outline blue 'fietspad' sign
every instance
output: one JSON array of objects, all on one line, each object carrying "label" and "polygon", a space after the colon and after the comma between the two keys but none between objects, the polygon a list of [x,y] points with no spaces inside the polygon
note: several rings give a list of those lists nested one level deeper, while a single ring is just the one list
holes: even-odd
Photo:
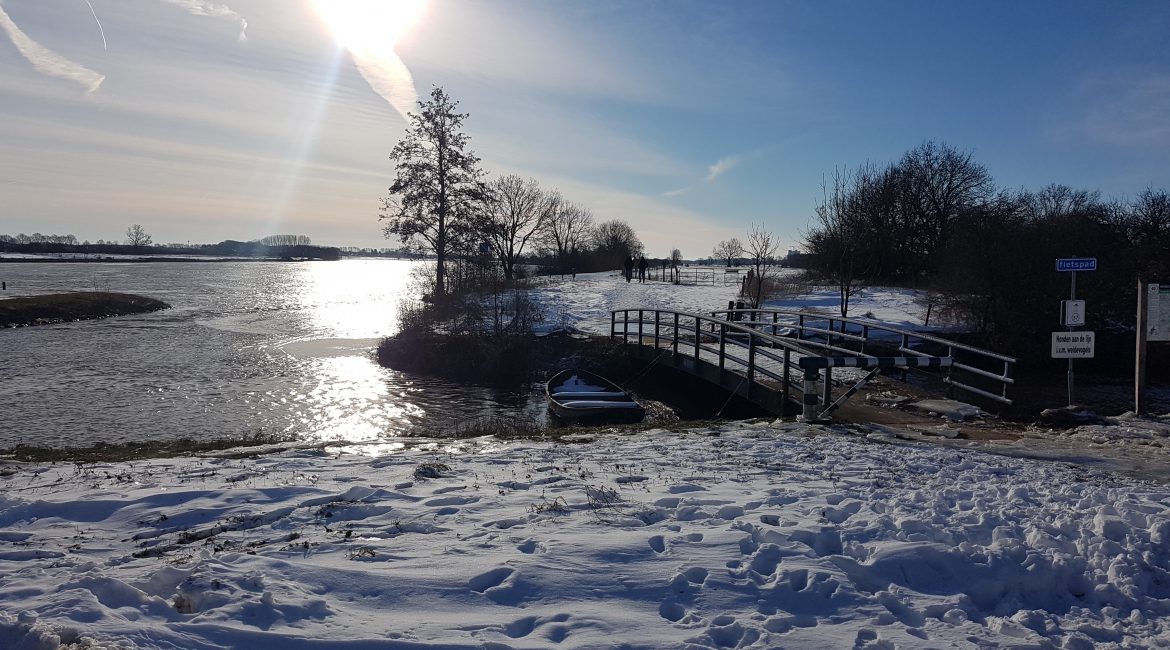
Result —
[{"label": "blue 'fietspad' sign", "polygon": [[1056,271],[1060,272],[1079,271],[1093,271],[1097,270],[1097,258],[1064,258],[1062,259],[1056,259]]}]

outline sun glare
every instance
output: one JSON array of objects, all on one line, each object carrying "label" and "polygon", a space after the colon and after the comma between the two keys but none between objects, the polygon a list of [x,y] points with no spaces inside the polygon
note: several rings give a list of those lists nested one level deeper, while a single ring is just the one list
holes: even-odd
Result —
[{"label": "sun glare", "polygon": [[418,21],[425,9],[426,0],[312,0],[316,10],[328,25],[339,43],[351,51],[375,51],[392,48],[401,36]]}]

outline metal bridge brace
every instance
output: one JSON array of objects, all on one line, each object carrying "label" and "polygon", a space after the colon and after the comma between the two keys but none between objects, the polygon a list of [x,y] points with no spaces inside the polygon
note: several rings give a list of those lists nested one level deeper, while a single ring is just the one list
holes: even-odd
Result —
[{"label": "metal bridge brace", "polygon": [[[877,357],[856,356],[852,357],[802,357],[797,363],[804,371],[804,387],[802,419],[806,421],[822,421],[884,368],[900,368],[913,367],[937,368],[950,367],[953,362],[952,357]],[[829,370],[834,367],[852,367],[870,369],[869,373],[853,387],[821,412],[817,413],[818,398],[816,386],[820,369],[824,368],[828,377]],[[828,403],[827,392],[825,402]]]},{"label": "metal bridge brace", "polygon": [[845,393],[821,412],[818,419],[827,419],[838,408],[852,396],[862,388],[874,377],[882,371],[881,367],[874,368],[852,387],[845,392]]}]

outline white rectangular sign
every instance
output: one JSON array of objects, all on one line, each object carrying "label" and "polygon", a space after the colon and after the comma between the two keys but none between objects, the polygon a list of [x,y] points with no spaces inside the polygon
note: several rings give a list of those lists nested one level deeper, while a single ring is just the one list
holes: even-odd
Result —
[{"label": "white rectangular sign", "polygon": [[1079,331],[1077,332],[1052,332],[1052,347],[1051,354],[1052,358],[1094,358],[1094,347],[1095,333],[1091,331]]},{"label": "white rectangular sign", "polygon": [[1147,341],[1170,341],[1170,285],[1162,285],[1150,283],[1147,287],[1147,304],[1148,308],[1147,325]]},{"label": "white rectangular sign", "polygon": [[1085,323],[1085,300],[1067,300],[1062,302],[1063,325],[1068,326],[1083,326]]}]

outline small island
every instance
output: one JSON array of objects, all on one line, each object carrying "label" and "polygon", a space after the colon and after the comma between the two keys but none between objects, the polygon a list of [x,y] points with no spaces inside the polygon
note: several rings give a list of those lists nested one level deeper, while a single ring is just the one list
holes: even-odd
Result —
[{"label": "small island", "polygon": [[139,295],[104,292],[71,292],[0,300],[0,326],[5,328],[97,319],[132,314],[152,312],[171,307],[168,303]]}]

